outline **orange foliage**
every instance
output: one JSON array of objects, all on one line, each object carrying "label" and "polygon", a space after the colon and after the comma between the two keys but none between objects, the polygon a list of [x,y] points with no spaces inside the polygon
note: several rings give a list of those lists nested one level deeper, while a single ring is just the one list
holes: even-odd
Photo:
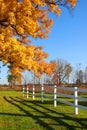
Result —
[{"label": "orange foliage", "polygon": [[70,4],[72,8],[75,6],[76,2],[76,0],[59,0],[55,2],[55,0],[0,0],[0,61],[1,61],[6,65],[7,63],[11,63],[10,64],[13,69],[10,69],[10,72],[15,75],[20,76],[21,76],[21,72],[25,71],[27,68],[27,70],[31,70],[38,76],[39,76],[44,72],[50,75],[54,70],[55,69],[54,64],[48,64],[44,59],[48,57],[47,53],[43,52],[42,49],[44,47],[37,47],[33,45],[28,44],[30,41],[30,37],[37,38],[37,37],[41,38],[45,38],[49,37],[46,35],[50,32],[50,28],[53,24],[53,20],[48,17],[48,12],[53,12],[58,16],[60,16],[61,8],[60,10],[60,5]]}]

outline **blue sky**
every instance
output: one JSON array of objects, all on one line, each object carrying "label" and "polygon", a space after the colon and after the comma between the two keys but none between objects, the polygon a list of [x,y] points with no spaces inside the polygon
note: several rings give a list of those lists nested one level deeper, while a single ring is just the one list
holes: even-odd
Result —
[{"label": "blue sky", "polygon": [[51,33],[49,34],[49,38],[44,40],[37,40],[35,41],[36,45],[42,45],[44,46],[44,50],[49,54],[49,58],[48,60],[59,58],[66,60],[72,64],[73,65],[75,65],[81,62],[82,66],[87,66],[87,54],[86,56],[87,50],[87,1],[85,0],[84,2],[81,0],[79,0],[76,7],[72,13],[71,13],[66,9],[63,8],[62,13],[61,11],[61,16],[57,18],[55,15],[51,15],[51,16],[54,20],[54,24],[52,28],[51,29]]},{"label": "blue sky", "polygon": [[[36,45],[43,45],[44,47],[44,51],[46,51],[49,55],[48,61],[59,58],[67,61],[73,66],[75,66],[80,63],[83,68],[87,66],[87,0],[79,0],[75,9],[74,9],[71,14],[67,9],[63,8],[62,12],[61,13],[60,17],[56,17],[55,15],[51,14],[51,16],[54,20],[54,24],[51,29],[51,34],[50,32],[49,37],[48,39],[44,39],[40,40],[39,39],[35,40],[33,40],[33,43]],[[6,83],[7,68],[5,67],[3,67],[1,73],[0,72],[0,77],[3,77],[0,79],[0,83]]]}]

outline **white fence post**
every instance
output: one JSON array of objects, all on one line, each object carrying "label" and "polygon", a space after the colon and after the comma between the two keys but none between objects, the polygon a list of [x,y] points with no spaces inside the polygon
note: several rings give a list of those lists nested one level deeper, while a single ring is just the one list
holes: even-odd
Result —
[{"label": "white fence post", "polygon": [[27,85],[27,99],[29,96],[29,89]]},{"label": "white fence post", "polygon": [[33,84],[33,101],[35,98],[35,86]]},{"label": "white fence post", "polygon": [[25,89],[23,85],[23,87],[23,98],[24,96]]},{"label": "white fence post", "polygon": [[42,83],[41,88],[41,101],[43,104],[44,100],[44,87]]},{"label": "white fence post", "polygon": [[74,111],[77,116],[78,114],[78,94],[77,87],[74,87]]},{"label": "white fence post", "polygon": [[57,105],[57,93],[56,84],[54,87],[54,107],[58,106]]}]

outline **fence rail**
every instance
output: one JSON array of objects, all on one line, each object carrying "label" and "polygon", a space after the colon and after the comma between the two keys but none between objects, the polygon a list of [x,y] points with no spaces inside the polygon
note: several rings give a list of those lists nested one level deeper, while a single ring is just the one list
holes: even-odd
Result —
[{"label": "fence rail", "polygon": [[87,89],[79,89],[78,87],[78,92],[80,92],[87,93]]},{"label": "fence rail", "polygon": [[74,98],[74,96],[72,95],[59,93],[57,94],[60,96],[71,98]]},{"label": "fence rail", "polygon": [[[85,106],[79,105],[78,102],[81,101],[87,101],[87,98],[79,97],[78,94],[79,96],[79,92],[86,93],[87,93],[87,89],[79,89],[76,87],[72,88],[64,87],[57,87],[56,85],[47,87],[46,85],[46,87],[42,84],[39,91],[38,89],[37,91],[37,86],[36,88],[34,84],[31,91],[30,89],[31,93],[32,91],[32,99],[35,100],[36,92],[39,92],[38,97],[40,93],[41,99],[42,104],[45,100],[45,98],[52,99],[53,99],[54,105],[54,107],[57,107],[57,102],[59,102],[72,106],[74,106],[74,112],[77,116],[78,112],[78,108],[84,109],[87,110],[87,107]],[[30,94],[29,90],[29,86],[26,87],[26,89],[23,85],[23,97],[27,96],[25,97],[29,98],[29,92]],[[74,103],[73,103],[66,101],[60,99],[60,97],[64,97],[73,99]],[[63,93],[58,90],[67,90],[71,92],[72,90],[73,94],[73,95]],[[47,88],[52,88],[52,89],[51,93],[48,89],[47,91],[46,88],[49,89]],[[45,94],[50,94],[50,96],[49,96]]]}]

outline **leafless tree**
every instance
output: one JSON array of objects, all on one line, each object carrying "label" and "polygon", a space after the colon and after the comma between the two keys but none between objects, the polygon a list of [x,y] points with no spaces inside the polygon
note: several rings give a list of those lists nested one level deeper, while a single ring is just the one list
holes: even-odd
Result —
[{"label": "leafless tree", "polygon": [[59,82],[64,83],[69,82],[69,78],[70,74],[72,71],[72,66],[66,61],[61,59],[57,59],[55,60],[54,61],[55,65],[56,63],[57,68],[55,72],[55,74],[58,74]]},{"label": "leafless tree", "polygon": [[85,67],[84,78],[84,82],[87,83],[87,67]]}]

